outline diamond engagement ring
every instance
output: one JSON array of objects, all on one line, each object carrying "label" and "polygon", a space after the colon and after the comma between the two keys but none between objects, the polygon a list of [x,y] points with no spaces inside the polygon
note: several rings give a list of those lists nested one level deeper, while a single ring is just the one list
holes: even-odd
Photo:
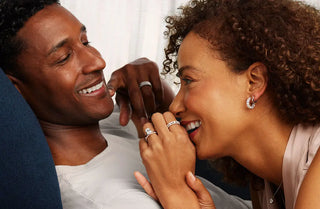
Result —
[{"label": "diamond engagement ring", "polygon": [[150,86],[152,89],[152,86],[151,82],[147,81],[141,81],[143,82],[139,83],[139,88],[142,88],[144,86]]},{"label": "diamond engagement ring", "polygon": [[174,121],[172,121],[167,124],[167,128],[169,128],[171,126],[177,124],[175,125],[180,125],[180,122],[176,120]]},{"label": "diamond engagement ring", "polygon": [[145,131],[145,141],[148,142],[148,137],[153,134],[157,134],[157,132],[153,131],[149,128],[146,128]]}]

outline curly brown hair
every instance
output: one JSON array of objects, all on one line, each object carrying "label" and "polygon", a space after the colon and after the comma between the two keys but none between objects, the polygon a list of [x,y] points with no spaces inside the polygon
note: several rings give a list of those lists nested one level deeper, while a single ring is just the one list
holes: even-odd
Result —
[{"label": "curly brown hair", "polygon": [[[185,36],[191,31],[208,41],[213,49],[219,52],[222,58],[234,72],[242,72],[255,62],[261,62],[266,65],[268,73],[268,85],[267,89],[275,106],[278,110],[281,118],[291,124],[315,124],[320,122],[320,11],[302,2],[291,0],[192,0],[186,5],[179,8],[181,13],[175,16],[166,17],[167,27],[165,34],[170,40],[165,50],[166,58],[164,62],[164,74],[175,72],[178,66],[177,56],[180,45]],[[236,164],[230,162],[228,157],[229,166],[236,168]]]}]

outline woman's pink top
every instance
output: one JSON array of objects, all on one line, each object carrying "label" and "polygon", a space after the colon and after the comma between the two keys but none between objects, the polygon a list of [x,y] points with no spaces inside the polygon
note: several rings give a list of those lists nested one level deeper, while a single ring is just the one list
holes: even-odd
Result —
[{"label": "woman's pink top", "polygon": [[[295,203],[300,187],[306,173],[312,161],[316,154],[320,144],[320,126],[308,126],[297,125],[293,129],[290,135],[288,143],[285,152],[283,160],[283,166],[282,171],[285,200],[286,209],[294,209]],[[259,198],[262,208],[263,209],[278,209],[276,203],[271,204],[269,201],[273,194],[270,188],[269,182],[265,181],[265,189],[259,193]]]}]

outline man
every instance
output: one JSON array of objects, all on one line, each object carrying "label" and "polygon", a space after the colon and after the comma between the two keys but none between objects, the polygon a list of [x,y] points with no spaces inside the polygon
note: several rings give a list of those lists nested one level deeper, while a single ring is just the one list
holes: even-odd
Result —
[{"label": "man", "polygon": [[[159,204],[145,194],[134,178],[133,171],[139,171],[145,173],[138,151],[138,138],[128,135],[123,137],[101,132],[99,125],[99,121],[109,116],[113,110],[113,102],[111,97],[117,89],[119,93],[117,100],[120,106],[120,123],[125,124],[129,121],[130,104],[132,108],[132,118],[141,136],[141,123],[145,122],[148,113],[167,107],[172,98],[172,93],[162,86],[157,71],[141,70],[138,66],[146,66],[151,65],[144,60],[139,60],[114,73],[109,83],[110,92],[105,84],[103,73],[105,62],[97,50],[90,45],[86,32],[86,28],[68,11],[58,4],[58,0],[2,0],[0,4],[1,17],[0,24],[0,65],[11,81],[29,104],[39,121],[51,151],[56,168],[61,192],[63,208],[160,208]],[[213,187],[218,194],[237,204],[237,200],[226,195]]]}]

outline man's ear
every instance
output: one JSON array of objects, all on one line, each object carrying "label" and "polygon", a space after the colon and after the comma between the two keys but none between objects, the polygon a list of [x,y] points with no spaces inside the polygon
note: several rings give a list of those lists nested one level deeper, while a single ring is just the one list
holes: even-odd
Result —
[{"label": "man's ear", "polygon": [[19,86],[19,85],[21,81],[19,79],[12,75],[8,74],[6,74],[9,79],[15,87],[19,92],[21,95],[21,92]]},{"label": "man's ear", "polygon": [[260,62],[256,62],[249,66],[249,67],[247,70],[247,79],[248,77],[249,85],[248,92],[250,96],[254,96],[256,102],[265,91],[266,90],[268,81],[267,68],[264,64]]}]

